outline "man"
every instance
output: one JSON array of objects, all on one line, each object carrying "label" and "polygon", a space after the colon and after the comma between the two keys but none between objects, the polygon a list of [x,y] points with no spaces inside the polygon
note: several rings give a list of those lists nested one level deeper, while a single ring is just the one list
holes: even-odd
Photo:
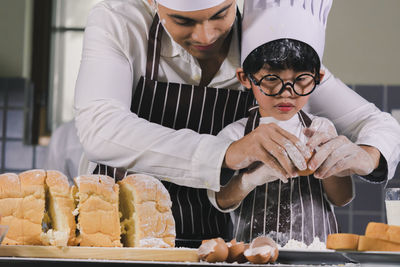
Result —
[{"label": "man", "polygon": [[[247,107],[252,103],[252,95],[246,94],[235,77],[235,69],[240,66],[240,23],[235,0],[205,0],[199,1],[171,0],[146,1],[142,0],[116,0],[103,2],[93,8],[86,26],[82,61],[76,86],[75,102],[77,130],[88,160],[103,165],[89,164],[82,172],[106,173],[120,179],[128,172],[145,173],[173,183],[166,184],[172,198],[178,238],[198,239],[227,234],[225,225],[229,220],[210,206],[205,192],[193,188],[206,188],[219,191],[221,167],[235,170],[243,168],[257,161],[279,165],[284,169],[282,176],[293,176],[294,166],[291,159],[298,154],[303,156],[301,160],[304,167],[307,148],[295,139],[290,139],[283,133],[271,132],[270,128],[259,129],[235,142],[213,136],[226,125],[245,116]],[[326,117],[333,121],[341,134],[354,137],[354,141],[368,151],[372,159],[375,171],[365,178],[376,183],[392,177],[399,158],[399,150],[394,149],[400,142],[400,127],[390,115],[381,112],[342,83],[325,70],[326,74],[318,91],[311,97],[306,110],[316,115]],[[316,168],[328,159],[338,161],[343,155],[326,150],[316,154],[312,163]],[[266,134],[274,134],[277,145],[275,150],[265,149],[271,146],[261,137]],[[337,143],[337,148],[346,143]],[[348,104],[343,107],[344,99]]]}]

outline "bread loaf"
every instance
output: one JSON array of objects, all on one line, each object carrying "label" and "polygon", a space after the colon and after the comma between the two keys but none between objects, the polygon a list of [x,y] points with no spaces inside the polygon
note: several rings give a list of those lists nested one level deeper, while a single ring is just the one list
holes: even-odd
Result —
[{"label": "bread loaf", "polygon": [[83,246],[121,247],[120,236],[120,223],[118,207],[119,191],[119,187],[112,178],[102,175],[87,175],[76,177],[74,180],[76,185],[73,188],[74,195],[77,202],[78,225],[79,235],[77,238],[77,245]]},{"label": "bread loaf", "polygon": [[326,246],[328,249],[341,250],[357,250],[358,246],[359,239],[359,235],[346,233],[337,233],[335,234],[329,234],[327,238]]},{"label": "bread loaf", "polygon": [[370,222],[367,226],[366,228],[365,235],[367,237],[380,239],[393,242],[398,243],[400,244],[400,226],[389,225],[382,223]]},{"label": "bread loaf", "polygon": [[328,235],[326,247],[329,249],[342,250],[374,251],[400,251],[400,226],[395,226],[389,225],[382,223],[370,222],[367,226],[365,232],[365,236],[360,236],[353,234],[332,234]]},{"label": "bread loaf", "polygon": [[42,221],[44,216],[45,202],[45,192],[44,188],[45,174],[44,170],[32,170],[24,172],[19,175],[8,173],[0,175],[0,212],[3,216],[2,223],[9,226],[8,232],[2,243],[12,245],[41,245]]},{"label": "bread loaf", "polygon": [[21,190],[21,186],[19,176],[13,173],[6,173],[0,175],[0,212],[2,215],[2,224],[8,225],[9,227],[7,234],[2,243],[3,244],[16,245],[20,245],[24,244],[22,231],[23,217],[22,202],[23,198]]},{"label": "bread loaf", "polygon": [[121,222],[122,230],[122,239],[125,246],[132,247],[174,247],[175,237],[175,222],[171,210],[172,203],[168,192],[159,180],[147,175],[139,174],[134,174],[126,177],[118,183],[120,187],[120,210],[122,214]]},{"label": "bread loaf", "polygon": [[75,218],[73,214],[75,207],[74,201],[67,177],[59,171],[46,171],[46,186],[45,184],[46,193],[47,228],[45,233],[42,233],[42,243],[45,245],[54,245],[58,246],[75,245],[75,235],[76,227]]},{"label": "bread loaf", "polygon": [[159,180],[149,176],[137,174],[128,176],[117,184],[110,177],[101,175],[89,175],[76,177],[74,186],[70,187],[66,176],[57,171],[32,170],[24,172],[19,175],[8,173],[0,175],[0,213],[2,217],[2,224],[9,225],[9,230],[2,244],[17,245],[46,245],[65,246],[69,245],[113,247],[121,247],[121,225],[123,230],[122,238],[125,246],[136,247],[173,247],[175,242],[175,224],[171,209],[172,203],[168,192]]},{"label": "bread loaf", "polygon": [[364,236],[360,236],[359,240],[358,249],[360,251],[400,251],[400,243],[391,242],[386,240]]}]

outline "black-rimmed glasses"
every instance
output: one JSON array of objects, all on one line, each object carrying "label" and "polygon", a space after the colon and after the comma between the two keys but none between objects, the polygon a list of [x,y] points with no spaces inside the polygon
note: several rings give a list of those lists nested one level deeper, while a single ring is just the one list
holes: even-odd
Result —
[{"label": "black-rimmed glasses", "polygon": [[300,96],[305,96],[310,94],[314,91],[316,87],[320,82],[320,81],[310,74],[302,74],[298,76],[294,79],[293,83],[289,82],[285,82],[277,75],[273,74],[269,74],[264,76],[258,81],[251,75],[249,75],[249,79],[257,86],[264,95],[271,96],[275,96],[280,95],[284,91],[287,86],[289,86],[293,89],[294,93]]}]

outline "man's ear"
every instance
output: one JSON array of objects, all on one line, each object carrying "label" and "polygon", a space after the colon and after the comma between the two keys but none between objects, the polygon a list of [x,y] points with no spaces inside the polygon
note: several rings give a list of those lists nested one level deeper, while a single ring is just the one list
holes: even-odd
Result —
[{"label": "man's ear", "polygon": [[244,73],[243,68],[237,68],[236,73],[237,78],[239,81],[245,88],[250,89],[251,89],[251,82],[246,74]]},{"label": "man's ear", "polygon": [[321,69],[319,73],[320,78],[320,82],[322,82],[325,75],[325,71]]}]

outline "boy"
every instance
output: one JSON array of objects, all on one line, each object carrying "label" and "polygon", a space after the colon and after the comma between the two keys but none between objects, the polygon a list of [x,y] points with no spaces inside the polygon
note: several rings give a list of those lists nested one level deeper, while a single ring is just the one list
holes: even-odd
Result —
[{"label": "boy", "polygon": [[[266,5],[252,9],[252,0],[248,0],[248,8],[244,11],[242,51],[242,68],[237,69],[237,76],[242,85],[252,90],[258,105],[249,110],[251,116],[228,125],[218,135],[237,140],[263,124],[275,124],[274,128],[290,138],[291,133],[305,144],[317,127],[317,132],[323,132],[333,138],[337,136],[336,131],[332,123],[326,119],[312,116],[301,110],[324,76],[324,72],[320,69],[323,51],[326,21],[331,4],[331,1],[312,1],[313,6],[299,5],[294,1],[283,2],[279,5]],[[301,241],[308,245],[317,237],[324,242],[328,234],[338,232],[338,228],[332,205],[342,206],[351,201],[353,194],[351,177],[330,177],[320,180],[312,175],[282,179],[280,174],[284,171],[265,164],[259,164],[236,175],[218,193],[209,192],[210,201],[218,208],[226,212],[230,211],[234,226],[233,235],[238,240],[248,242],[262,234],[272,236],[280,245],[284,245],[291,239]],[[279,153],[290,153],[290,149],[283,144],[275,144],[271,147],[281,148],[272,153],[279,162]],[[300,169],[305,169],[295,155],[290,155],[291,160]],[[258,32],[257,37],[248,38],[247,32]],[[273,143],[274,139],[272,135],[266,137]],[[319,6],[318,13],[315,5]],[[291,14],[297,14],[295,18]]]}]

